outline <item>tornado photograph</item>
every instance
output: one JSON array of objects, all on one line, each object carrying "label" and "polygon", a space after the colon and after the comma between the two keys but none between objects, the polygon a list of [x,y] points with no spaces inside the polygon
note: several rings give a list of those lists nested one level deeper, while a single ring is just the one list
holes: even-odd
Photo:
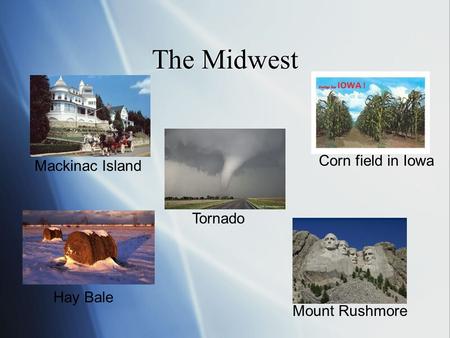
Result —
[{"label": "tornado photograph", "polygon": [[285,209],[285,129],[165,129],[165,209]]}]

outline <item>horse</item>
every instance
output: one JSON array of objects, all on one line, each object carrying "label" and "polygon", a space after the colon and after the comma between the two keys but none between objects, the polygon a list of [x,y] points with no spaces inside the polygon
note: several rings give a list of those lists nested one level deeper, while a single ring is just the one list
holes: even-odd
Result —
[{"label": "horse", "polygon": [[111,135],[103,134],[100,135],[100,145],[102,152],[103,155],[110,156],[111,151],[115,153],[113,154],[117,154],[117,148],[120,147],[120,140],[121,136],[117,135],[115,133]]},{"label": "horse", "polygon": [[94,135],[88,134],[87,133],[84,137],[83,143],[85,144],[89,144],[91,147],[91,151],[94,152],[94,147],[97,146],[100,142],[100,141],[99,137]]}]

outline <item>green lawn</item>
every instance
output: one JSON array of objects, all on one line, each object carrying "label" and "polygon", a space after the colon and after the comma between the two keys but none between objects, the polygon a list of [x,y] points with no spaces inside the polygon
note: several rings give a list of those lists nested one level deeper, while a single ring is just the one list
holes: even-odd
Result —
[{"label": "green lawn", "polygon": [[51,153],[58,153],[65,152],[76,151],[80,150],[81,145],[77,143],[75,144],[45,144],[41,143],[39,144],[31,143],[30,146],[30,154],[33,155]]},{"label": "green lawn", "polygon": [[223,199],[224,200],[169,200],[165,201],[165,209],[205,209],[214,206],[222,204],[227,202],[231,200],[227,200]]},{"label": "green lawn", "polygon": [[256,208],[261,209],[285,209],[285,198],[248,198],[248,201],[256,207]]}]

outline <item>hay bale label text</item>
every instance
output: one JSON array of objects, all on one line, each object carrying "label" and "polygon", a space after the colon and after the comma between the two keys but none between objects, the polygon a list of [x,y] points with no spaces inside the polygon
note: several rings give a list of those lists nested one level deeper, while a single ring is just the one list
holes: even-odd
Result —
[{"label": "hay bale label text", "polygon": [[55,291],[54,294],[54,303],[70,304],[74,306],[78,304],[80,300],[81,301],[87,304],[94,303],[113,303],[114,300],[113,295],[105,292],[104,291],[100,293],[95,293],[91,291],[84,291],[84,297],[80,298],[81,295],[77,293],[67,293]]}]

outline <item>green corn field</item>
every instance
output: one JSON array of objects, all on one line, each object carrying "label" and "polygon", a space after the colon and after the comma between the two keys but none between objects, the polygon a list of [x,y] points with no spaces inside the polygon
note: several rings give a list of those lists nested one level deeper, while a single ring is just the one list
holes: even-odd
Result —
[{"label": "green corn field", "polygon": [[365,102],[365,106],[354,124],[346,102],[340,99],[334,92],[330,92],[325,100],[318,100],[316,104],[316,136],[326,135],[328,139],[332,140],[347,133],[354,126],[361,132],[369,136],[378,143],[386,133],[407,137],[417,138],[425,133],[425,94],[416,90],[412,90],[407,98],[394,97],[388,90],[380,94],[372,95],[368,96]]},{"label": "green corn field", "polygon": [[349,110],[345,102],[341,100],[332,91],[328,95],[326,100],[319,100],[316,105],[316,136],[325,135],[330,139],[334,140],[335,137],[341,136],[346,133],[352,128],[353,124],[352,118],[349,112]]},{"label": "green corn field", "polygon": [[425,134],[425,113],[424,94],[416,90],[412,90],[407,98],[394,98],[390,92],[386,91],[379,95],[374,95],[368,96],[365,103],[365,107],[359,116],[356,122],[356,126],[361,132],[370,136],[376,141],[380,141],[384,133],[389,133],[407,137],[417,137]]}]

